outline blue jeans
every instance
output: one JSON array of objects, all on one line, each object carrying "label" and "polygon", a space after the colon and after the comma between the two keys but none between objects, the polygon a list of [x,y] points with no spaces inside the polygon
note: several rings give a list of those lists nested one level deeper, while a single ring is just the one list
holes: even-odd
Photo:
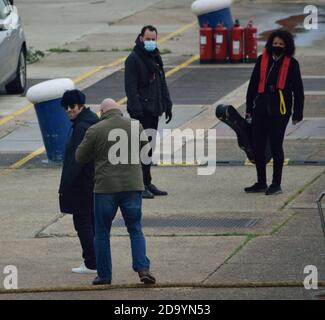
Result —
[{"label": "blue jeans", "polygon": [[136,272],[147,270],[150,268],[150,261],[146,256],[146,244],[144,235],[142,231],[141,220],[142,213],[141,209],[142,205],[142,192],[119,192],[121,193],[101,194],[94,194],[95,229],[95,239],[94,241],[97,265],[97,271],[99,279],[111,281],[112,279],[112,264],[110,244],[110,232],[113,220],[114,219],[119,206],[130,237],[133,263],[133,270]]}]

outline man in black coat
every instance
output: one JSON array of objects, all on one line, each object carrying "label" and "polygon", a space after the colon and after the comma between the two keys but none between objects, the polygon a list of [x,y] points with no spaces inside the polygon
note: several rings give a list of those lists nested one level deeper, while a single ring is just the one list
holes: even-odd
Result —
[{"label": "man in black coat", "polygon": [[73,268],[72,272],[81,274],[88,273],[96,273],[96,261],[94,249],[94,224],[93,201],[94,173],[94,163],[92,162],[82,165],[75,161],[75,155],[77,148],[82,141],[88,128],[99,121],[97,115],[88,108],[85,107],[85,96],[80,90],[71,90],[65,92],[62,98],[61,104],[66,111],[73,124],[71,129],[66,147],[59,191],[60,209],[62,213],[72,214],[75,229],[78,235],[81,244],[84,261],[78,268]]},{"label": "man in black coat", "polygon": [[[162,60],[157,45],[157,29],[150,25],[142,28],[141,34],[137,37],[135,46],[132,53],[130,54],[125,63],[125,89],[128,100],[127,105],[127,110],[131,117],[140,121],[144,129],[158,130],[159,117],[165,112],[166,118],[166,124],[170,122],[172,118],[172,103],[166,81]],[[142,166],[145,189],[143,193],[143,198],[154,198],[154,195],[167,196],[167,192],[159,190],[156,186],[151,183],[152,178],[150,172],[151,168],[151,164],[147,165],[143,164]],[[152,144],[152,149],[149,155],[151,158],[154,147],[154,137],[148,137]]]}]

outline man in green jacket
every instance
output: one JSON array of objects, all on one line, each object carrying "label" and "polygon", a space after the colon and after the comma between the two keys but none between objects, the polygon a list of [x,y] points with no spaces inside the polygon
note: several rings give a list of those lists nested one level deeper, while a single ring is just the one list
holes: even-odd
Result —
[{"label": "man in green jacket", "polygon": [[87,130],[85,137],[76,152],[76,160],[81,163],[86,163],[95,159],[95,179],[94,202],[95,224],[95,248],[98,276],[93,280],[94,285],[110,284],[112,280],[112,266],[110,246],[110,231],[113,220],[119,207],[122,213],[128,232],[130,236],[134,271],[139,273],[140,281],[146,284],[153,284],[157,282],[150,272],[150,261],[146,255],[146,244],[141,225],[142,207],[142,191],[144,190],[139,147],[148,148],[148,140],[141,125],[138,121],[125,118],[114,100],[105,98],[100,107],[101,121]]}]

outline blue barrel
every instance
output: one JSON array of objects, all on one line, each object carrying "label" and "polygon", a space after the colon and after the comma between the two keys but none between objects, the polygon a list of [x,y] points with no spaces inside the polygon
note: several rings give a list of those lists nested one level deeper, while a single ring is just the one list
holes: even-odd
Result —
[{"label": "blue barrel", "polygon": [[75,89],[75,86],[72,80],[68,79],[56,79],[41,83],[29,89],[27,93],[27,98],[34,104],[37,117],[47,155],[49,161],[58,163],[63,161],[65,149],[72,123],[64,110],[61,106],[61,98],[65,91]]},{"label": "blue barrel", "polygon": [[232,0],[196,0],[192,5],[192,12],[197,15],[200,27],[207,23],[210,27],[215,28],[218,23],[222,22],[227,29],[231,29],[233,26],[233,20],[230,7],[231,7]]}]

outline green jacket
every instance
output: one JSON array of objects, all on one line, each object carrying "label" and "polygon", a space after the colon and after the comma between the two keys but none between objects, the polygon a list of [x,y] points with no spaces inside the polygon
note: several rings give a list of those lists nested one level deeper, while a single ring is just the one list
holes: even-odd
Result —
[{"label": "green jacket", "polygon": [[[144,129],[138,121],[125,118],[120,110],[115,109],[106,113],[101,117],[101,121],[88,129],[82,142],[79,146],[76,152],[76,160],[81,163],[86,163],[94,159],[95,161],[95,193],[112,193],[134,191],[144,191],[142,171],[139,153],[139,149],[144,147],[148,149],[148,138],[144,135],[143,141],[140,141],[140,136]],[[113,135],[114,129],[123,130],[116,134],[115,138],[108,137]],[[139,128],[137,131],[131,133],[131,127]],[[133,160],[136,159],[136,164],[131,164],[131,156]],[[118,157],[122,163],[117,163]],[[112,155],[117,158],[112,160]]]}]

